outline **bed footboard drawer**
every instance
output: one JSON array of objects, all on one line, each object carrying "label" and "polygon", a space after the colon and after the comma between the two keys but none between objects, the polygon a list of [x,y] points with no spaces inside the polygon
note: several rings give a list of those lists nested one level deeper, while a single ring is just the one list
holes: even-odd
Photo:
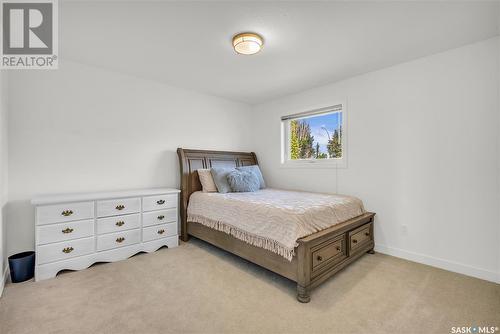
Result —
[{"label": "bed footboard drawer", "polygon": [[336,238],[323,243],[316,246],[312,249],[312,262],[313,272],[321,269],[326,266],[330,267],[340,262],[347,257],[346,247],[345,242],[345,233]]},{"label": "bed footboard drawer", "polygon": [[369,242],[373,240],[372,225],[372,223],[368,223],[350,232],[349,233],[349,242],[350,250],[353,251],[365,245]]}]

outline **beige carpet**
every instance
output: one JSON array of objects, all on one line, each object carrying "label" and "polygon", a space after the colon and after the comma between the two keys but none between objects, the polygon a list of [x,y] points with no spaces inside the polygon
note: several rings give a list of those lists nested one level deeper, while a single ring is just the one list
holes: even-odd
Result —
[{"label": "beige carpet", "polygon": [[152,254],[142,254],[121,262],[97,265],[83,271],[63,273],[56,278],[36,283],[8,284],[0,301],[0,333],[265,333],[450,333],[452,326],[500,326],[500,285],[379,254],[365,256],[314,291],[310,304],[299,304],[295,298],[295,286],[292,282],[197,240],[193,240],[174,249],[162,249]]}]

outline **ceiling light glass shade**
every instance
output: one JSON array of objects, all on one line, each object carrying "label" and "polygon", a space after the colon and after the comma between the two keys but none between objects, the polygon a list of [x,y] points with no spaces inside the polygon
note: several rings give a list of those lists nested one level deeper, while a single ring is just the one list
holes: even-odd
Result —
[{"label": "ceiling light glass shade", "polygon": [[252,33],[242,33],[233,37],[233,46],[235,51],[240,54],[250,55],[258,52],[261,50],[263,43],[262,37],[256,34]]}]

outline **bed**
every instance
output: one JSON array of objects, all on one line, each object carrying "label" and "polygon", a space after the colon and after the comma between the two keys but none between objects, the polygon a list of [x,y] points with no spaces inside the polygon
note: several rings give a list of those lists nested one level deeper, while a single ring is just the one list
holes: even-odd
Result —
[{"label": "bed", "polygon": [[[257,156],[252,152],[232,152],[184,149],[180,148],[177,151],[179,157],[181,178],[181,239],[187,242],[190,236],[196,237],[283,276],[297,283],[297,300],[306,303],[310,301],[311,290],[366,253],[373,253],[374,244],[373,231],[373,224],[375,213],[365,211],[360,201],[352,197],[293,192],[269,189],[261,190],[255,193],[206,194],[201,192],[202,188],[197,173],[197,169],[216,167],[232,167],[258,165]],[[259,227],[249,230],[252,226],[248,221],[248,217],[253,211],[260,221]],[[276,229],[277,224],[272,224],[272,219],[279,214],[281,225],[289,225],[287,229]]]}]

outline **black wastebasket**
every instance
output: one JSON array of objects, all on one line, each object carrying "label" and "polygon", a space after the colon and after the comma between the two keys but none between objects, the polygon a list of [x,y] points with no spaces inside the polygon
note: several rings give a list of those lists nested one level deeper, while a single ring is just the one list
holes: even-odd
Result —
[{"label": "black wastebasket", "polygon": [[14,283],[22,282],[30,279],[34,276],[35,256],[35,251],[28,251],[13,255],[8,258],[11,280]]}]

